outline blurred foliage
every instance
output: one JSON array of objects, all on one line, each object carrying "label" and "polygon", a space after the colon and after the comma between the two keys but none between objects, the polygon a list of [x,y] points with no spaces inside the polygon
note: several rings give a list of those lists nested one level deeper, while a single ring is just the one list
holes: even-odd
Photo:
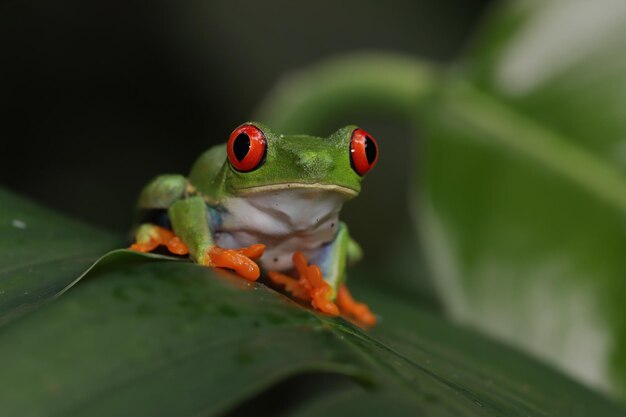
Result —
[{"label": "blurred foliage", "polygon": [[60,292],[74,281],[82,273],[93,264],[96,259],[108,251],[123,244],[123,240],[116,236],[77,222],[43,209],[30,202],[18,199],[11,193],[0,189],[0,260],[0,324],[39,305]]},{"label": "blurred foliage", "polygon": [[[318,314],[259,283],[251,283],[229,273],[222,273],[188,262],[125,251],[111,252],[53,303],[51,293],[38,290],[51,286],[46,277],[76,277],[75,267],[84,267],[84,259],[68,258],[67,253],[83,251],[83,246],[102,239],[102,232],[52,214],[3,191],[4,217],[20,220],[0,236],[0,242],[12,264],[37,265],[26,247],[48,244],[48,257],[64,258],[64,262],[45,262],[45,268],[22,269],[11,290],[25,292],[18,303],[39,308],[0,326],[0,357],[5,359],[0,376],[0,414],[10,416],[103,416],[118,415],[149,416],[212,416],[236,409],[244,400],[293,375],[325,372],[334,388],[312,402],[309,395],[297,403],[280,391],[275,400],[286,415],[310,415],[324,409],[324,415],[380,415],[381,409],[399,415],[452,416],[532,415],[537,416],[622,416],[624,411],[586,388],[512,350],[425,313],[402,296],[381,287],[358,290],[385,319],[369,333],[343,320]],[[57,247],[57,221],[73,239]],[[12,297],[0,297],[0,310],[20,308]],[[350,376],[355,383],[337,384],[332,378]],[[27,239],[16,247],[7,243]],[[12,274],[3,271],[2,281]]]},{"label": "blurred foliage", "polygon": [[584,381],[626,396],[626,283],[624,279],[626,236],[626,160],[624,156],[626,129],[626,8],[623,2],[556,1],[552,2],[513,2],[496,9],[477,36],[460,69],[451,77],[422,120],[428,140],[424,161],[420,227],[426,251],[446,307],[453,316],[547,359]]}]

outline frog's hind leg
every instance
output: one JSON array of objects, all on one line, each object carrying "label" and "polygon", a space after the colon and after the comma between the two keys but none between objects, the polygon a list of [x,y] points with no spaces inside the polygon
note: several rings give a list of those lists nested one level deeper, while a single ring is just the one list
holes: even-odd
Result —
[{"label": "frog's hind leg", "polygon": [[161,245],[166,246],[171,253],[178,255],[185,255],[189,253],[189,250],[186,244],[170,230],[150,223],[144,223],[139,226],[135,235],[136,242],[131,245],[129,249],[141,252],[151,252],[159,246]]}]

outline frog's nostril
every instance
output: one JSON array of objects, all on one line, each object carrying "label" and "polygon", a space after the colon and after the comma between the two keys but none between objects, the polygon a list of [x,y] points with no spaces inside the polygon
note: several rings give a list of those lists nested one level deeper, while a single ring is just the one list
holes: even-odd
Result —
[{"label": "frog's nostril", "polygon": [[312,152],[308,153],[302,153],[299,157],[298,163],[309,175],[322,177],[324,175],[332,169],[334,164],[332,159],[330,156]]},{"label": "frog's nostril", "polygon": [[319,169],[324,169],[332,167],[333,162],[331,158],[325,155],[307,153],[300,156],[300,162],[299,160],[301,166],[310,168],[315,167]]}]

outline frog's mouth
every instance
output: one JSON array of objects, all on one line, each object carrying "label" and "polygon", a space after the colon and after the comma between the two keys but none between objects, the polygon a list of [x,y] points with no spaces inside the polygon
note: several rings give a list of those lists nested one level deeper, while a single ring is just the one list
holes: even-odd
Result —
[{"label": "frog's mouth", "polygon": [[306,189],[336,192],[344,195],[348,197],[355,197],[359,194],[357,191],[347,187],[334,184],[308,183],[284,183],[280,184],[275,184],[240,188],[236,190],[236,194],[246,194],[259,193],[292,189]]}]

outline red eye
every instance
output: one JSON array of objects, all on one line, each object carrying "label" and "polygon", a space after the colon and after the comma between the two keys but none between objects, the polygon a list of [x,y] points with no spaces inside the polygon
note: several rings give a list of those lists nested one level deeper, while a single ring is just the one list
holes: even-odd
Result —
[{"label": "red eye", "polygon": [[260,129],[252,125],[242,125],[232,132],[227,143],[227,152],[230,163],[237,171],[248,172],[259,168],[263,163],[265,159],[267,148],[267,143],[264,135]]},{"label": "red eye", "polygon": [[378,158],[378,145],[371,135],[361,129],[356,129],[352,134],[350,146],[350,155],[352,168],[361,176],[363,176],[376,165]]}]

